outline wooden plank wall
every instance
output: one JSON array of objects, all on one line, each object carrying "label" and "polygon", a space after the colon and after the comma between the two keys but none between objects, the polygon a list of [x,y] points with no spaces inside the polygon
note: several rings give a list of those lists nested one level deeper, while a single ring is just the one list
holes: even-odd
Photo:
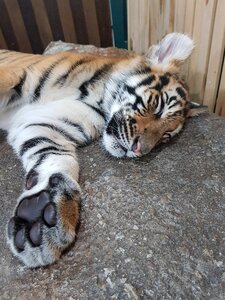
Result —
[{"label": "wooden plank wall", "polygon": [[109,0],[0,0],[0,49],[7,49],[31,53],[42,53],[50,41],[56,40],[60,40],[68,42],[84,44],[92,44],[96,46],[107,47],[112,45],[112,35],[110,13]]},{"label": "wooden plank wall", "polygon": [[194,52],[189,60],[184,66],[182,71],[190,87],[191,97],[195,101],[208,105],[210,111],[214,111],[219,114],[225,116],[225,69],[224,65],[225,37],[225,0],[143,0],[139,1],[133,0],[128,0],[128,39],[129,49],[142,53],[146,51],[150,45],[157,43],[163,37],[168,33],[174,31],[188,33],[194,40],[196,45]]}]

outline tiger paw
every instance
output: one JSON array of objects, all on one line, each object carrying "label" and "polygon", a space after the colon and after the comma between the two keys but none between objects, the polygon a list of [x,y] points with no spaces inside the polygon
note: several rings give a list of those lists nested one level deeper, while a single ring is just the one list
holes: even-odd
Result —
[{"label": "tiger paw", "polygon": [[38,184],[38,174],[32,174],[27,178],[26,187],[29,192],[25,191],[19,200],[13,216],[8,224],[8,242],[13,253],[28,267],[37,267],[51,264],[58,260],[63,250],[67,248],[74,240],[76,227],[79,217],[79,186],[73,181],[60,174],[53,174],[50,178],[46,188],[38,192],[32,194],[32,188]]}]

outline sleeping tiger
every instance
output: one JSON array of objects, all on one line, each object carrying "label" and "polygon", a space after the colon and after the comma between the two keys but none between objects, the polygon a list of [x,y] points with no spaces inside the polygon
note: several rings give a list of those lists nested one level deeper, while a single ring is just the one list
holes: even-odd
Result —
[{"label": "sleeping tiger", "polygon": [[156,145],[167,141],[181,131],[186,118],[196,114],[196,106],[190,102],[187,87],[178,74],[179,66],[193,51],[193,41],[185,35],[177,33],[168,34],[160,43],[151,47],[146,56],[137,56],[129,58],[102,57],[83,53],[65,52],[52,55],[37,55],[17,53],[4,50],[0,50],[0,127],[8,132],[8,141],[22,162],[26,174],[24,190],[18,200],[13,215],[8,224],[7,239],[12,252],[28,267],[36,267],[50,264],[58,260],[63,250],[74,241],[79,214],[80,188],[78,182],[79,168],[76,152],[77,147],[87,145],[101,135],[104,147],[112,156],[136,158],[149,153]]}]

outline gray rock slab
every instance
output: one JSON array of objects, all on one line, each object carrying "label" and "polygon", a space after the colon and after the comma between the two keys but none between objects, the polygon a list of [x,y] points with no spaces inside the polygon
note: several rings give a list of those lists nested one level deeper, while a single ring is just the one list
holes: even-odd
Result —
[{"label": "gray rock slab", "polygon": [[182,133],[169,144],[159,147],[143,158],[134,160],[122,159],[118,160],[111,157],[103,150],[100,141],[79,151],[81,171],[82,201],[80,226],[75,244],[63,256],[59,262],[49,267],[29,270],[11,255],[7,246],[4,231],[23,185],[23,173],[19,162],[1,135],[0,146],[0,293],[0,299],[177,299],[225,299],[225,120],[212,114],[206,114],[188,121]]}]

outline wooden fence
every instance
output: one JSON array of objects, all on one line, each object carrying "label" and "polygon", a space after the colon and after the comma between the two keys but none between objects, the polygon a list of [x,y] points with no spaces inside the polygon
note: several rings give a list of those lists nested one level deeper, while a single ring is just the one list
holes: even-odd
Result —
[{"label": "wooden fence", "polygon": [[215,111],[217,114],[225,116],[225,61],[224,57],[225,45],[225,0],[128,0],[128,42],[129,48],[140,53],[144,53],[150,45],[157,43],[160,39],[168,33],[173,31],[186,33],[193,38],[196,46],[193,54],[182,70],[190,87],[191,95],[192,99],[208,106],[210,111]]},{"label": "wooden fence", "polygon": [[112,46],[112,35],[109,4],[109,0],[0,0],[0,48],[15,50],[26,52],[41,53],[51,40],[60,40],[68,42],[86,44],[91,44],[104,47]]}]

